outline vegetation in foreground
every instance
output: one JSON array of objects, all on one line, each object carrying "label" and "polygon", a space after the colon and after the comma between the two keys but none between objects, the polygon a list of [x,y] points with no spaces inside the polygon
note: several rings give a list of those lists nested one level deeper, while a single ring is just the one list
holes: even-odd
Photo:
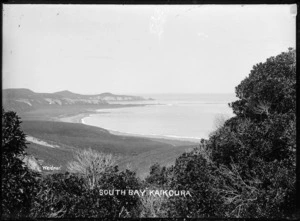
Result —
[{"label": "vegetation in foreground", "polygon": [[[200,145],[192,151],[182,154],[176,161],[174,166],[166,167],[155,164],[150,169],[150,175],[144,180],[138,179],[135,173],[129,170],[119,171],[112,156],[102,153],[97,153],[92,150],[77,152],[75,160],[69,164],[69,172],[62,174],[43,175],[30,171],[19,158],[26,153],[25,135],[20,128],[21,122],[15,113],[2,111],[2,211],[1,215],[3,219],[14,218],[56,218],[91,217],[192,217],[203,218],[207,217],[258,218],[297,218],[292,215],[296,212],[296,170],[296,91],[295,50],[290,49],[289,51],[268,59],[265,63],[255,65],[249,76],[236,87],[236,95],[240,99],[230,104],[236,116],[228,120],[213,133],[208,140],[201,140]],[[165,196],[161,197],[130,195],[101,195],[99,190],[108,189],[133,190],[147,189],[163,190],[187,190],[191,192],[192,197]]]},{"label": "vegetation in foreground", "polygon": [[86,148],[91,148],[99,152],[110,153],[119,156],[117,164],[121,170],[126,169],[128,164],[136,172],[138,177],[144,178],[149,172],[149,168],[153,163],[158,162],[162,165],[165,166],[173,164],[178,156],[185,152],[186,149],[194,147],[195,143],[179,141],[168,143],[168,140],[158,140],[139,137],[121,136],[113,135],[107,130],[82,124],[72,123],[44,121],[31,121],[23,120],[21,129],[28,135],[31,136],[55,146],[57,148],[51,148],[31,142],[27,147],[27,153],[34,156],[40,160],[44,160],[42,164],[44,166],[51,165],[59,167],[61,166],[61,172],[65,172],[67,168],[67,163],[73,159],[72,152]]}]

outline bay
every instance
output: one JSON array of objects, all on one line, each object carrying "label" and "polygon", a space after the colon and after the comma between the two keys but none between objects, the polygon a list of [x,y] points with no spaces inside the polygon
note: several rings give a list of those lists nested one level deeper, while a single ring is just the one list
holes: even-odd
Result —
[{"label": "bay", "polygon": [[141,102],[114,102],[124,104],[144,104],[145,106],[119,108],[98,110],[99,114],[93,114],[83,119],[82,122],[89,125],[104,128],[111,131],[133,135],[139,135],[149,137],[176,139],[186,140],[198,142],[202,138],[208,139],[210,133],[216,129],[220,122],[233,116],[233,112],[227,104],[237,99],[234,94],[142,94],[141,96],[155,99]]}]

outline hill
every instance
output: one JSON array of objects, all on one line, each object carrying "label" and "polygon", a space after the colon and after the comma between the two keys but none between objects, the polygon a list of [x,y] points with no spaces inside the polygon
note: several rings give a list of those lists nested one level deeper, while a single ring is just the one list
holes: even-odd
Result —
[{"label": "hill", "polygon": [[32,91],[28,89],[5,89],[2,91],[3,105],[6,110],[11,110],[16,111],[20,113],[28,112],[33,110],[49,108],[55,107],[76,106],[91,106],[95,108],[102,105],[108,104],[113,101],[142,101],[147,99],[137,96],[121,95],[117,95],[109,93],[105,93],[93,95],[83,95],[74,93],[66,90],[54,93],[37,93]]},{"label": "hill", "polygon": [[43,166],[53,166],[57,167],[61,166],[61,170],[66,170],[66,164],[73,159],[73,152],[76,150],[90,147],[98,151],[107,153],[111,153],[119,157],[118,165],[123,169],[129,166],[133,170],[135,170],[140,177],[145,177],[148,172],[151,165],[157,162],[162,165],[169,165],[173,164],[178,156],[190,148],[195,147],[195,144],[181,141],[158,140],[145,138],[124,136],[114,135],[105,129],[74,123],[69,123],[49,121],[28,121],[24,120],[22,124],[22,128],[27,135],[28,143],[28,147],[27,152],[33,155],[43,162]]}]

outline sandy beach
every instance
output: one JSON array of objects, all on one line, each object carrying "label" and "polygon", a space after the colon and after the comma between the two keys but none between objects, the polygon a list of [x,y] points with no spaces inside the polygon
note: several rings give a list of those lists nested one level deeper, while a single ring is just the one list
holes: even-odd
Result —
[{"label": "sandy beach", "polygon": [[[191,139],[191,140],[175,138],[167,138],[162,136],[146,135],[133,134],[116,131],[110,130],[108,130],[110,133],[119,136],[124,136],[135,137],[146,138],[154,140],[159,141],[166,143],[168,143],[174,146],[186,144],[185,145],[196,143],[200,142],[197,140]],[[89,116],[94,113],[90,112],[92,113],[82,113],[74,115],[62,117],[57,118],[58,121],[69,123],[78,123],[85,124],[83,121],[84,118],[89,117]],[[98,114],[101,112],[95,112]]]}]

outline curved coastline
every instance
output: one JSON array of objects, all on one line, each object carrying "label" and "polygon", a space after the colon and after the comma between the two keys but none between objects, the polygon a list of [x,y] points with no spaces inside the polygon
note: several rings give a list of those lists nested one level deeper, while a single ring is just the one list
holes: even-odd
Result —
[{"label": "curved coastline", "polygon": [[[80,123],[90,126],[95,126],[104,129],[108,131],[112,134],[122,136],[141,137],[146,138],[159,139],[174,140],[183,141],[187,141],[195,143],[200,143],[198,142],[202,139],[199,137],[184,137],[173,135],[168,135],[150,134],[140,134],[132,133],[117,131],[112,129],[101,127],[98,126],[85,123],[84,119],[92,116],[94,114],[87,114],[87,115],[82,117],[80,121]],[[97,114],[99,114],[98,112]]]},{"label": "curved coastline", "polygon": [[[107,130],[112,134],[117,135],[128,136],[139,137],[155,139],[175,140],[180,141],[187,141],[195,143],[199,143],[201,139],[200,137],[183,137],[170,135],[166,135],[150,134],[141,134],[129,133],[117,131],[109,129],[105,129]],[[86,125],[88,125],[87,123]]]},{"label": "curved coastline", "polygon": [[118,131],[101,127],[94,125],[87,124],[84,119],[90,117],[94,114],[96,114],[94,115],[101,114],[100,110],[98,113],[98,111],[94,113],[82,113],[71,116],[63,117],[59,118],[59,121],[70,123],[79,123],[90,126],[95,126],[104,129],[108,131],[112,134],[122,136],[141,137],[146,138],[159,139],[172,140],[183,141],[187,141],[195,143],[199,143],[199,142],[201,138],[195,137],[183,137],[172,135],[168,135],[148,134],[139,134],[123,132]]}]

